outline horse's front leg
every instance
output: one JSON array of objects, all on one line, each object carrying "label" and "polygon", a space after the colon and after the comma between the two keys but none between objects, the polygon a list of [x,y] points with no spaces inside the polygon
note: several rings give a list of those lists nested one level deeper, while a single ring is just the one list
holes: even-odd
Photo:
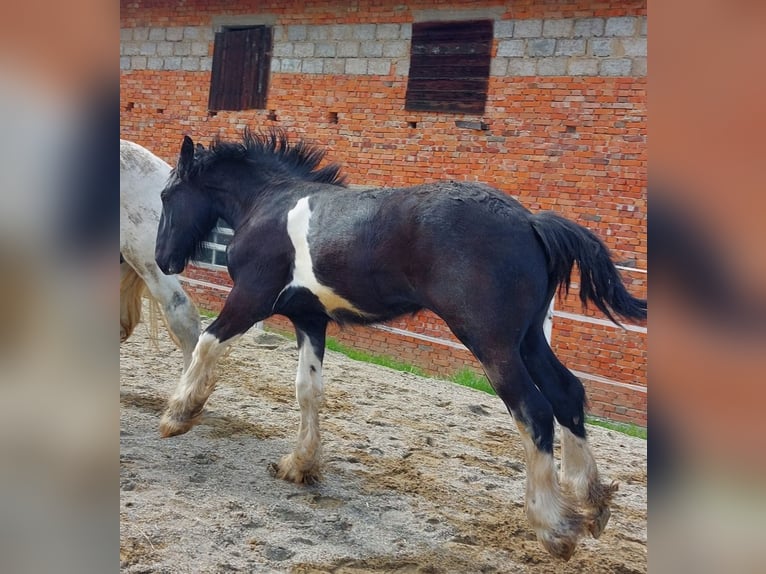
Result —
[{"label": "horse's front leg", "polygon": [[254,307],[248,294],[239,292],[235,287],[230,294],[218,318],[201,334],[192,354],[191,361],[169,401],[160,423],[160,430],[163,437],[175,436],[186,432],[199,422],[204,405],[215,387],[215,368],[218,360],[230,345],[258,321],[268,315]]},{"label": "horse's front leg", "polygon": [[322,374],[322,364],[324,353],[326,323],[321,322],[306,326],[295,323],[299,350],[299,360],[296,378],[296,396],[300,409],[300,422],[296,447],[292,453],[286,455],[276,464],[272,464],[270,468],[273,474],[279,478],[298,483],[313,484],[321,478],[320,469],[321,443],[319,425],[319,410],[324,400]]}]

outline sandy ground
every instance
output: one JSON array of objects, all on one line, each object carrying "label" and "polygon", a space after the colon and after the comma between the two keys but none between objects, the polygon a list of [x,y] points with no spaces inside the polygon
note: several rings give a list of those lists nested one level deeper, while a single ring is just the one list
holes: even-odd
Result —
[{"label": "sandy ground", "polygon": [[646,441],[596,427],[589,427],[590,439],[604,479],[620,481],[609,525],[600,540],[585,539],[569,563],[555,560],[542,549],[526,521],[523,509],[525,472],[523,452],[515,426],[498,398],[442,381],[426,379],[355,361],[328,351],[325,362],[326,403],[321,415],[324,450],[322,483],[303,487],[272,478],[267,466],[291,450],[299,421],[293,385],[297,363],[295,343],[271,334],[247,333],[219,365],[219,384],[208,403],[209,419],[185,435],[161,440],[158,430],[159,416],[179,377],[182,359],[164,332],[156,348],[149,340],[143,325],[121,346],[121,571],[128,573],[223,572],[267,572],[356,574],[371,573],[407,574],[541,572],[625,574],[647,572],[646,523]]}]

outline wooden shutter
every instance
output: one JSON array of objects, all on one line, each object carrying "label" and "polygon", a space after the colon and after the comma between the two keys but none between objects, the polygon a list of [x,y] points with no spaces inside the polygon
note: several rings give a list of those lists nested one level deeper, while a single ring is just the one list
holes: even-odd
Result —
[{"label": "wooden shutter", "polygon": [[216,33],[212,69],[209,102],[209,110],[241,110],[265,107],[268,88],[268,82],[270,71],[271,45],[271,29],[265,25],[240,29],[230,29]]},{"label": "wooden shutter", "polygon": [[412,29],[410,68],[404,109],[410,110],[459,112],[480,114],[484,112],[487,93],[493,35],[493,22],[489,20],[415,23]]}]

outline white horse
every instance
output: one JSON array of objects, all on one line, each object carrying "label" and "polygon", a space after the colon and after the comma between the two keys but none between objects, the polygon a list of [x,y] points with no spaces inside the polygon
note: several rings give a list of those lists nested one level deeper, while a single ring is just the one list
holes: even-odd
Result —
[{"label": "white horse", "polygon": [[138,144],[120,139],[120,247],[121,263],[120,300],[120,342],[126,341],[141,318],[142,296],[147,287],[151,298],[161,305],[171,337],[183,352],[184,371],[188,366],[200,332],[200,322],[198,310],[182,288],[177,277],[163,274],[155,262],[155,243],[162,207],[160,193],[168,181],[171,168],[168,164]]}]

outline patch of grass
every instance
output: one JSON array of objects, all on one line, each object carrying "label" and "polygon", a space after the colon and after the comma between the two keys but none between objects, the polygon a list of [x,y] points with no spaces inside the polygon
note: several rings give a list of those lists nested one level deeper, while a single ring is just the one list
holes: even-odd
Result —
[{"label": "patch of grass", "polygon": [[198,310],[200,315],[208,319],[213,319],[217,318],[218,314],[218,312],[211,311],[199,308]]},{"label": "patch of grass", "polygon": [[606,420],[597,417],[587,416],[586,418],[586,422],[593,425],[598,426],[619,432],[631,436],[647,440],[647,428],[629,423],[618,422]]},{"label": "patch of grass", "polygon": [[326,348],[333,351],[339,352],[354,360],[360,361],[390,368],[398,371],[410,373],[418,376],[427,377],[426,373],[421,369],[413,365],[399,361],[389,356],[372,354],[345,346],[332,337],[328,337],[326,341]]},{"label": "patch of grass", "polygon": [[448,378],[448,380],[457,384],[485,392],[491,395],[497,395],[485,375],[481,375],[468,368],[463,368]]}]

